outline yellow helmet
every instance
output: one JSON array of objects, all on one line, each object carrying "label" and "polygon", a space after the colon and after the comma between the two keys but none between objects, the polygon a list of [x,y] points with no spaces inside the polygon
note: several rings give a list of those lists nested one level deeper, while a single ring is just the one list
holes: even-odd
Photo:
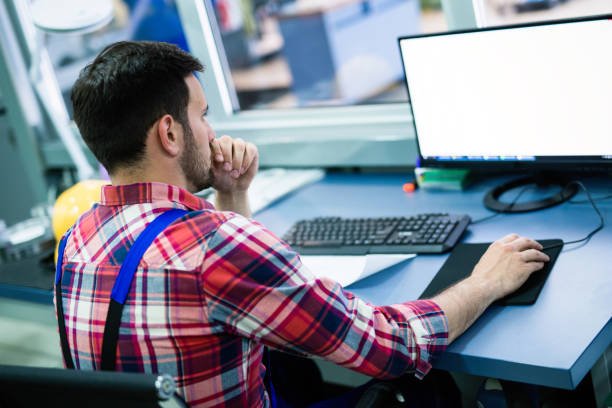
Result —
[{"label": "yellow helmet", "polygon": [[104,180],[85,180],[77,183],[60,194],[53,207],[52,214],[52,226],[56,242],[58,242],[66,231],[75,223],[79,216],[91,208],[95,203],[99,202],[101,195],[101,187],[110,183]]}]

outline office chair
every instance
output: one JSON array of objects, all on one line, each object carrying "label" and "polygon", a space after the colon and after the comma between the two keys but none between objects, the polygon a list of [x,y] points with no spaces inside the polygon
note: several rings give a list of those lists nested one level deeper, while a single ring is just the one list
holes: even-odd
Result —
[{"label": "office chair", "polygon": [[71,370],[55,368],[29,367],[0,365],[0,408],[42,407],[46,406],[59,407],[110,407],[114,408],[131,407],[186,407],[185,402],[175,392],[176,386],[171,376],[164,374],[151,374]]}]

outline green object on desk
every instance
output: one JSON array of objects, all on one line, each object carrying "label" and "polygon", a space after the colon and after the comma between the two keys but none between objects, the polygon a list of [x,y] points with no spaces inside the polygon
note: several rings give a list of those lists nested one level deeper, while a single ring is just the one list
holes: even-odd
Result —
[{"label": "green object on desk", "polygon": [[420,188],[428,189],[458,190],[462,190],[470,183],[470,171],[465,169],[444,169],[417,167],[415,170],[415,177]]}]

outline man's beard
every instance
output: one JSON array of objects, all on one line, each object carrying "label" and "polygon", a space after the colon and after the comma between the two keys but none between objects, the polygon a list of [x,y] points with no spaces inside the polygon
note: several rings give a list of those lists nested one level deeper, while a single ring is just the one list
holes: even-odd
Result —
[{"label": "man's beard", "polygon": [[202,161],[203,157],[200,150],[196,144],[192,131],[188,123],[183,125],[185,147],[179,162],[188,184],[188,189],[195,193],[211,186],[212,182],[212,177],[210,169],[210,164],[208,165]]}]

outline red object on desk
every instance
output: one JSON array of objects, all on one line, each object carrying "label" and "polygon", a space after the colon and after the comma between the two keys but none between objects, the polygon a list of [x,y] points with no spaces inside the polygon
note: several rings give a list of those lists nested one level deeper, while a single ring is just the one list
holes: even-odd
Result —
[{"label": "red object on desk", "polygon": [[404,192],[408,193],[413,192],[416,190],[416,184],[413,182],[408,182],[404,184],[403,184],[402,188]]}]

